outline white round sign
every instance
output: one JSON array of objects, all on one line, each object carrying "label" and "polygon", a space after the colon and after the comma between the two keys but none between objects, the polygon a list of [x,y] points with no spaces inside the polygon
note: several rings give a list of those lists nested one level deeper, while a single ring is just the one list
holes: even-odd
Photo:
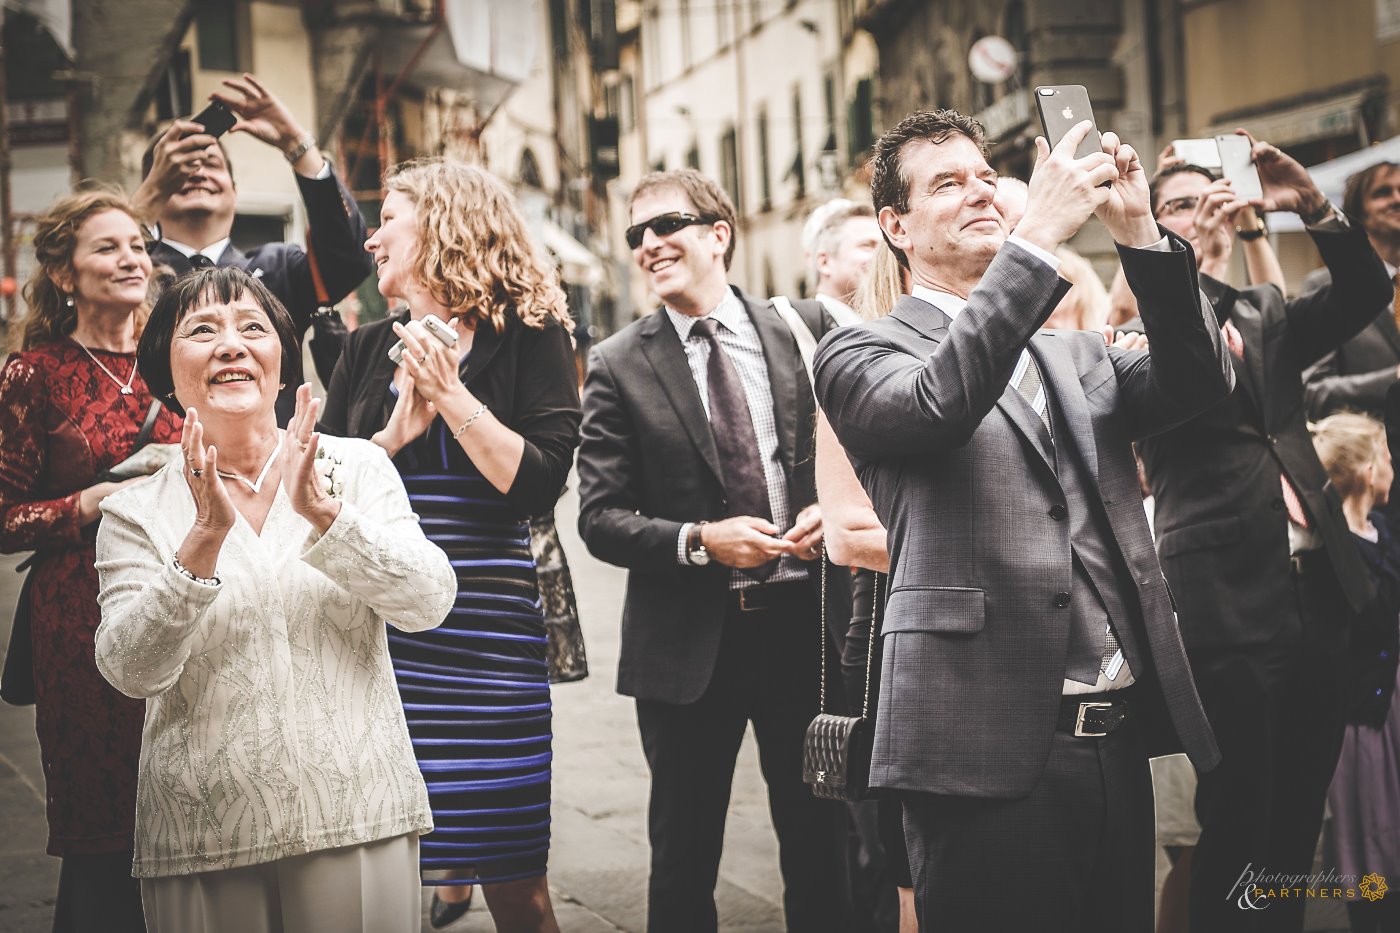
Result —
[{"label": "white round sign", "polygon": [[1018,53],[1009,41],[999,36],[986,36],[973,43],[968,54],[968,65],[974,77],[985,84],[999,83],[1008,79],[1015,73],[1018,61]]}]

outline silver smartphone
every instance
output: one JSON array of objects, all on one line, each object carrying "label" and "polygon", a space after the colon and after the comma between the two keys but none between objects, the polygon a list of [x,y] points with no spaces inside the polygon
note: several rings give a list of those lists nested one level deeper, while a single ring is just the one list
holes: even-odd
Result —
[{"label": "silver smartphone", "polygon": [[1219,146],[1214,138],[1199,138],[1197,139],[1181,139],[1173,140],[1172,145],[1174,154],[1186,163],[1218,172],[1221,168],[1221,156]]},{"label": "silver smartphone", "polygon": [[[1038,86],[1033,90],[1045,137],[1052,150],[1067,132],[1080,122],[1087,120],[1093,123],[1094,119],[1087,90],[1080,85]],[[1103,151],[1100,135],[1096,124],[1076,148],[1075,157],[1081,158]]]},{"label": "silver smartphone", "polygon": [[[426,330],[449,348],[454,347],[458,340],[457,332],[445,322],[433,314],[429,314],[420,320]],[[405,344],[403,340],[398,340],[387,352],[388,357],[397,365],[401,363],[405,349]]]},{"label": "silver smartphone", "polygon": [[1219,151],[1223,177],[1231,181],[1234,193],[1243,200],[1254,200],[1263,198],[1262,185],[1257,169],[1252,160],[1252,145],[1248,137],[1238,134],[1218,135],[1215,140]]}]

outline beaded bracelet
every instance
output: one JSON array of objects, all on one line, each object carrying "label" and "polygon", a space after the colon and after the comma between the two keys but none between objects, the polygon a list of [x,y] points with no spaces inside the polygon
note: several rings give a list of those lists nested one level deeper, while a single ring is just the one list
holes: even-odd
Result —
[{"label": "beaded bracelet", "polygon": [[199,584],[207,586],[221,586],[221,581],[217,575],[209,578],[203,578],[196,575],[182,565],[177,555],[172,557],[174,569],[191,580]]},{"label": "beaded bracelet", "polygon": [[457,441],[463,433],[477,420],[488,411],[487,404],[482,403],[476,412],[469,417],[463,424],[452,432],[452,438]]}]

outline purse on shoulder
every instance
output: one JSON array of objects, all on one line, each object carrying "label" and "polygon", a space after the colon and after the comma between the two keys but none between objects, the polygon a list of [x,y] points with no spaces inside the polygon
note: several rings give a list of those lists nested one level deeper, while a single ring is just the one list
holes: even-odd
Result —
[{"label": "purse on shoulder", "polygon": [[803,779],[812,789],[814,797],[856,802],[867,797],[873,742],[873,721],[869,718],[872,666],[883,601],[880,575],[876,574],[874,604],[869,633],[863,705],[860,717],[826,713],[827,671],[826,584],[827,558],[824,544],[821,560],[821,612],[820,625],[821,643],[820,712],[809,725],[804,738]]}]

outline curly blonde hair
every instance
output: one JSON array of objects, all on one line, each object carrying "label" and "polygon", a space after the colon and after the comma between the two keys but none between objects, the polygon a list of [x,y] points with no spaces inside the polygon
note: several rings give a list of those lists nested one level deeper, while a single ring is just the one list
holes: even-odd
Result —
[{"label": "curly blonde hair", "polygon": [[427,288],[434,299],[473,327],[486,320],[500,333],[512,312],[525,325],[540,330],[552,317],[571,333],[574,326],[556,270],[534,244],[514,198],[499,180],[480,167],[442,158],[412,160],[394,167],[384,181],[386,191],[399,191],[412,200],[416,208],[418,243],[410,274]]},{"label": "curly blonde hair", "polygon": [[[33,243],[38,264],[23,288],[23,296],[28,308],[24,326],[19,335],[19,349],[26,350],[61,339],[72,333],[77,325],[77,309],[67,303],[68,297],[53,280],[53,276],[70,271],[80,229],[89,218],[110,210],[118,210],[128,215],[140,227],[140,221],[131,205],[118,188],[93,187],[61,197],[36,219]],[[136,310],[136,337],[140,337],[150,306],[143,302]]]}]

